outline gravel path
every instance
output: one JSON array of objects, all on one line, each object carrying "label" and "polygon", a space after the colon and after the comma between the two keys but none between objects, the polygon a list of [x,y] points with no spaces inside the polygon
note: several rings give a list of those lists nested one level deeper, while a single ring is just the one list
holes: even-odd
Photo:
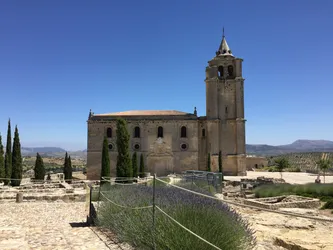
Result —
[{"label": "gravel path", "polygon": [[94,249],[98,250],[111,249],[118,250],[127,248],[109,241],[103,234],[98,231],[96,227],[88,227],[83,225],[86,220],[86,204],[83,202],[68,203],[62,202],[35,202],[13,203],[0,203],[0,250],[19,249],[69,249],[73,250],[78,249],[82,250],[87,249]]}]

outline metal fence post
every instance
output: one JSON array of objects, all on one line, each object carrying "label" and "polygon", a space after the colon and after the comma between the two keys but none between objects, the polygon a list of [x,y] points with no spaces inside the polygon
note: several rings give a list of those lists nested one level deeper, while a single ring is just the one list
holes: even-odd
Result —
[{"label": "metal fence post", "polygon": [[98,201],[98,206],[97,206],[99,210],[100,204],[100,200],[101,188],[102,182],[100,181],[98,192],[98,199],[97,197]]},{"label": "metal fence post", "polygon": [[92,186],[90,185],[86,186],[88,187],[87,190],[89,190],[89,198],[88,207],[89,205],[88,209],[87,224],[89,224],[89,226],[92,222],[92,211],[91,207],[92,199]]},{"label": "metal fence post", "polygon": [[152,231],[153,235],[153,244],[154,250],[156,250],[155,237],[155,205],[156,207],[155,200],[155,196],[156,180],[156,174],[154,174],[153,181],[153,209],[152,207],[153,211],[153,233]]}]

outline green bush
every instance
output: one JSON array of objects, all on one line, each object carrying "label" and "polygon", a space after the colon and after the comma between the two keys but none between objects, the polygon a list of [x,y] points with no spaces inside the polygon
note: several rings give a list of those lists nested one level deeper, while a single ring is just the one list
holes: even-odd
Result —
[{"label": "green bush", "polygon": [[322,206],[322,209],[333,209],[333,199],[329,200]]},{"label": "green bush", "polygon": [[271,167],[267,167],[268,172],[279,172],[278,168],[275,166],[269,166]]},{"label": "green bush", "polygon": [[257,187],[254,191],[257,198],[277,196],[284,195],[298,195],[308,197],[320,198],[323,202],[329,200],[333,198],[333,184],[323,184],[309,183],[311,184],[297,185],[287,184],[283,184],[265,185]]}]

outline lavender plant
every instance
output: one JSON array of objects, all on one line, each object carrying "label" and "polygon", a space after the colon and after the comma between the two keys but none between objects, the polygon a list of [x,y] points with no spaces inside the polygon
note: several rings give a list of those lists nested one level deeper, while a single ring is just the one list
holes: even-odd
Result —
[{"label": "lavender plant", "polygon": [[[173,187],[161,185],[156,185],[155,194],[155,198],[156,205],[180,223],[195,233],[222,249],[227,249],[234,250],[251,248],[254,241],[253,231],[250,229],[248,224],[237,213],[233,211],[225,204],[220,201],[196,195]],[[174,250],[185,249],[213,249],[211,246],[190,234],[176,224],[158,210],[156,210],[155,223],[155,231],[153,231],[152,213],[152,209],[132,209],[119,207],[108,201],[104,198],[98,211],[98,224],[108,228],[118,235],[119,240],[127,242],[140,249],[152,249],[154,237],[156,249],[169,249]],[[102,193],[113,202],[126,207],[138,207],[152,205],[153,190],[151,186],[133,185],[116,185],[110,186],[102,186]]]}]

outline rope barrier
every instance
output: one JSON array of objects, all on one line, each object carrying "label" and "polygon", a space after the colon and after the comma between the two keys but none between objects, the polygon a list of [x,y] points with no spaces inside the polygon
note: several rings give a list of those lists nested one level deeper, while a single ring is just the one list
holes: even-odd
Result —
[{"label": "rope barrier", "polygon": [[128,209],[137,210],[150,208],[154,207],[152,205],[148,206],[138,207],[131,207],[120,205],[114,202],[104,195],[103,192],[100,192],[101,195],[107,200],[113,204],[119,207]]},{"label": "rope barrier", "polygon": [[204,194],[197,192],[178,186],[171,184],[162,180],[158,178],[155,179],[157,180],[168,185],[197,195],[216,200],[229,204],[253,209],[258,210],[274,213],[286,215],[303,218],[316,220],[326,222],[333,222],[333,220],[332,219],[320,218],[317,217],[304,215],[287,212],[283,211],[279,211],[270,209],[262,208],[250,205],[230,201],[222,200],[216,197],[214,197]]},{"label": "rope barrier", "polygon": [[[156,208],[163,214],[179,226],[188,232],[204,242],[216,249],[221,250],[223,250],[206,240],[189,229],[180,223],[156,205],[155,204],[155,208]],[[114,202],[104,195],[104,192],[100,192],[100,193],[106,200],[119,207],[122,208],[134,210],[137,210],[149,208],[153,208],[153,205],[141,207],[130,207],[121,205]]]},{"label": "rope barrier", "polygon": [[129,186],[138,185],[138,183],[118,183],[116,182],[113,184],[123,186]]},{"label": "rope barrier", "polygon": [[[254,206],[226,200],[222,200],[216,197],[204,194],[184,188],[167,182],[159,178],[155,177],[155,179],[165,184],[176,188],[193,194],[211,199],[217,200],[224,203],[237,206],[248,208],[261,211],[265,211],[267,212],[281,214],[289,216],[298,217],[307,219],[311,219],[324,222],[333,222],[333,220],[331,219],[319,218],[317,217],[298,214],[283,211],[279,211],[270,209],[262,208]],[[122,208],[134,210],[153,208],[154,210],[154,207],[173,222],[186,231],[199,239],[209,245],[215,249],[223,250],[195,233],[183,225],[163,210],[153,202],[153,205],[146,206],[142,207],[130,207],[121,205],[116,203],[107,197],[103,194],[108,192],[106,191],[100,191],[100,193],[106,200],[119,207]],[[138,183],[125,184],[121,183],[115,183],[121,185],[137,185]]]},{"label": "rope barrier", "polygon": [[20,181],[27,179],[31,179],[29,178],[16,179],[12,178],[0,178],[0,180],[22,180]]},{"label": "rope barrier", "polygon": [[196,237],[209,245],[216,249],[221,250],[222,250],[222,249],[218,247],[206,240],[200,236],[193,232],[189,229],[184,226],[180,223],[165,212],[159,207],[157,206],[154,207],[158,209],[156,210],[158,210],[166,216],[175,223],[182,228]]}]

